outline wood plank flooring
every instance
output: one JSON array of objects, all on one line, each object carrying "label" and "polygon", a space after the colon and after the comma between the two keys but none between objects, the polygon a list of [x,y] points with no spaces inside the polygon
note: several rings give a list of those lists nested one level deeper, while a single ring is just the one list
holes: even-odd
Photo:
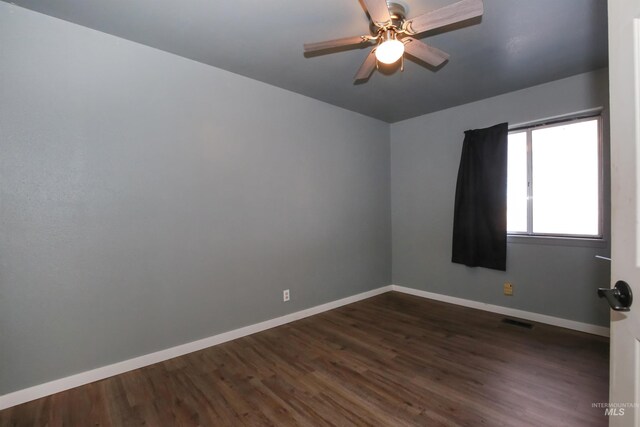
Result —
[{"label": "wood plank flooring", "polygon": [[503,316],[392,292],[267,331],[1,411],[0,426],[270,426],[290,426],[368,425],[381,426],[607,426],[603,409],[592,408],[592,402],[606,402],[608,397],[608,339],[539,324],[531,330],[502,323]]}]

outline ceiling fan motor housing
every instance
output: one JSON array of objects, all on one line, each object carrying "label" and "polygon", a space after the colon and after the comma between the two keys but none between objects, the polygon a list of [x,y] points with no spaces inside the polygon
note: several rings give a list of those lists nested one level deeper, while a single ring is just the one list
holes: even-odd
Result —
[{"label": "ceiling fan motor housing", "polygon": [[[391,17],[391,25],[388,27],[394,27],[400,29],[406,18],[406,7],[399,3],[388,3],[388,7]],[[372,35],[377,36],[384,27],[378,26],[371,21],[370,24],[370,30]]]}]

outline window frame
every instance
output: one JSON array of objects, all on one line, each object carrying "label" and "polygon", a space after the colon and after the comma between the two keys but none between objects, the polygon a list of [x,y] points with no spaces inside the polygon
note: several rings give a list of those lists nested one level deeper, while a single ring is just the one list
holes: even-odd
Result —
[{"label": "window frame", "polygon": [[[517,238],[522,237],[527,239],[532,238],[534,239],[539,238],[547,240],[570,240],[576,242],[585,241],[600,242],[604,241],[604,167],[603,121],[601,111],[589,114],[585,114],[568,117],[563,117],[545,121],[544,123],[525,125],[510,128],[508,134],[522,133],[526,133],[527,149],[527,232],[507,231],[507,235],[509,239],[513,237]],[[536,130],[593,120],[597,120],[598,136],[598,231],[598,235],[592,235],[561,233],[533,233],[533,186],[536,185],[532,182],[533,172],[532,147],[532,132]]]}]

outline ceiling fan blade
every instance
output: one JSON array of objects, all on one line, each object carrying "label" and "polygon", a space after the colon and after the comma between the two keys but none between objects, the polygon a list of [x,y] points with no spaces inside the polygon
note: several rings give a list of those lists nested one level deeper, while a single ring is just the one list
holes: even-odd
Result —
[{"label": "ceiling fan blade", "polygon": [[386,0],[363,0],[369,14],[374,24],[378,26],[383,26],[391,22],[391,18]]},{"label": "ceiling fan blade", "polygon": [[310,43],[304,43],[304,52],[310,52],[340,47],[368,43],[372,38],[368,36],[354,36],[320,42]]},{"label": "ceiling fan blade", "polygon": [[483,14],[483,0],[463,0],[458,2],[419,16],[410,20],[406,21],[404,28],[411,34],[416,34],[420,33],[479,16]]},{"label": "ceiling fan blade", "polygon": [[363,80],[369,78],[376,66],[375,49],[372,49],[359,69],[354,78],[354,80]]},{"label": "ceiling fan blade", "polygon": [[405,52],[411,56],[435,67],[439,66],[449,58],[448,54],[434,47],[430,46],[419,40],[409,37],[407,38],[403,38],[402,41],[405,45]]}]

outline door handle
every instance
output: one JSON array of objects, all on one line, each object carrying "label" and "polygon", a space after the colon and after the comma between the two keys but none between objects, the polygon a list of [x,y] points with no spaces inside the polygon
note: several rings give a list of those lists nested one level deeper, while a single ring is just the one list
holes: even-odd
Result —
[{"label": "door handle", "polygon": [[632,304],[633,298],[632,292],[630,286],[624,281],[617,281],[613,288],[598,288],[598,297],[605,297],[610,306],[615,311],[629,311]]}]

